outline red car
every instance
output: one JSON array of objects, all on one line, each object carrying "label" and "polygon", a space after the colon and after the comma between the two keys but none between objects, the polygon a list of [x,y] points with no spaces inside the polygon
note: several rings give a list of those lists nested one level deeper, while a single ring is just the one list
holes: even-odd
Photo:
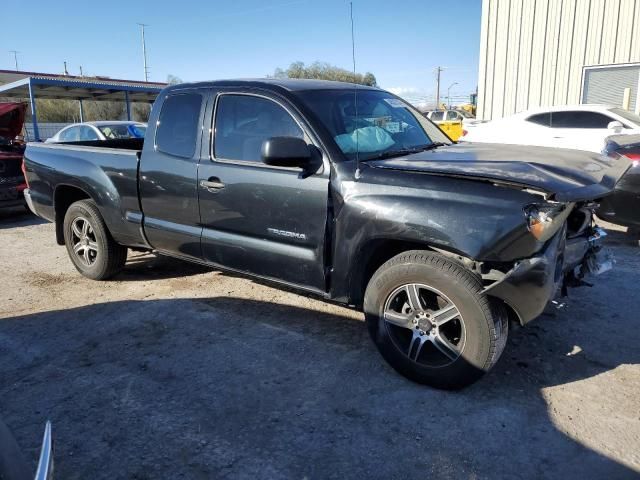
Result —
[{"label": "red car", "polygon": [[16,137],[21,133],[24,121],[26,109],[26,103],[0,103],[0,208],[24,205],[23,191],[26,187],[24,176],[21,168],[23,155],[25,147],[23,143],[16,141]]}]

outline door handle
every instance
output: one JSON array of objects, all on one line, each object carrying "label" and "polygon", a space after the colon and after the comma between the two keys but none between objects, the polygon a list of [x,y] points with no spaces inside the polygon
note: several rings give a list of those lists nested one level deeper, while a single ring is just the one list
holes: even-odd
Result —
[{"label": "door handle", "polygon": [[221,182],[219,178],[215,177],[211,177],[207,180],[201,180],[200,182],[200,186],[210,191],[215,191],[223,189],[225,186],[225,184]]}]

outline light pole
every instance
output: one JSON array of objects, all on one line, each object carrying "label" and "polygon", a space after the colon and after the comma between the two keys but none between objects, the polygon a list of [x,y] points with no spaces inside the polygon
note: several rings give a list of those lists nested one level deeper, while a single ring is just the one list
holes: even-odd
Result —
[{"label": "light pole", "polygon": [[451,109],[450,96],[450,90],[453,86],[458,85],[458,82],[454,82],[448,87],[447,92],[447,98],[448,108]]}]

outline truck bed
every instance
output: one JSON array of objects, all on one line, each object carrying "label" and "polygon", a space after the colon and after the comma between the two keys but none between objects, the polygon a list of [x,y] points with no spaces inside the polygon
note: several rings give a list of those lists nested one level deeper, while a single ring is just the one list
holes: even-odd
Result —
[{"label": "truck bed", "polygon": [[120,140],[92,141],[65,143],[28,143],[25,153],[25,165],[34,173],[32,182],[38,182],[38,188],[33,189],[32,198],[42,216],[56,222],[54,206],[59,202],[64,202],[65,192],[72,188],[85,192],[87,198],[93,198],[113,236],[118,241],[127,245],[146,245],[140,229],[140,222],[142,215],[138,198],[138,169],[140,155],[143,143],[143,139],[124,139]]}]

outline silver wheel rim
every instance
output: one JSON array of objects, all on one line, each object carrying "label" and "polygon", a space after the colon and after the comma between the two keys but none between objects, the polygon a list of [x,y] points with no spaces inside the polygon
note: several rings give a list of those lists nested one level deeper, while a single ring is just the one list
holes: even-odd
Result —
[{"label": "silver wheel rim", "polygon": [[92,266],[95,262],[97,258],[99,250],[97,240],[93,228],[88,220],[83,217],[76,217],[71,224],[71,236],[73,251],[80,262],[86,266]]},{"label": "silver wheel rim", "polygon": [[466,334],[464,320],[458,308],[446,295],[434,288],[423,284],[412,283],[399,286],[388,296],[384,306],[384,323],[395,346],[411,360],[421,365],[436,368],[448,366],[457,360],[464,349]]}]

